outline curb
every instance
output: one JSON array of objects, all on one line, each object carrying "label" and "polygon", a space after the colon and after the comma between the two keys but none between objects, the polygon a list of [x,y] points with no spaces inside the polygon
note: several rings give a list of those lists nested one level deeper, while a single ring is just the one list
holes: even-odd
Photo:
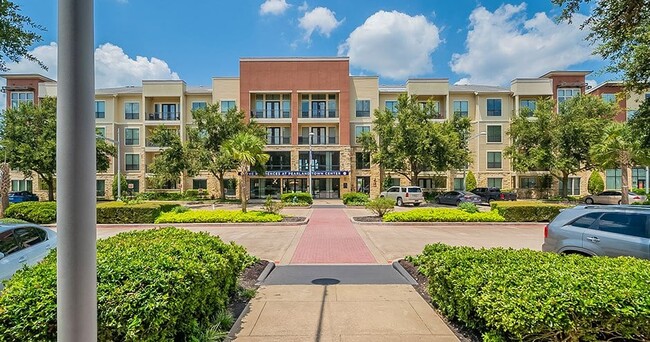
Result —
[{"label": "curb", "polygon": [[417,281],[405,270],[401,264],[399,264],[399,260],[403,260],[401,259],[392,262],[392,267],[406,279],[410,284],[411,285],[418,285]]},{"label": "curb", "polygon": [[275,262],[271,261],[269,261],[265,268],[262,272],[257,279],[256,285],[261,285],[261,284],[268,276],[274,269],[276,265]]},{"label": "curb", "polygon": [[224,339],[225,342],[229,342],[234,340],[236,338],[236,334],[240,331],[241,331],[241,327],[243,319],[250,311],[250,301],[246,305],[237,319],[233,324],[227,335]]},{"label": "curb", "polygon": [[363,225],[370,225],[393,226],[433,226],[431,227],[455,225],[464,226],[489,225],[505,226],[510,225],[519,225],[523,224],[528,225],[547,225],[549,222],[365,222],[357,221],[350,217],[350,221],[354,224]]}]

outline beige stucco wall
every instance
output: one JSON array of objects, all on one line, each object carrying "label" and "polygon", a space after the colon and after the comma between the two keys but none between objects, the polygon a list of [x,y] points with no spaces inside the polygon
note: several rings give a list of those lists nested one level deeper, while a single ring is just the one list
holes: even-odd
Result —
[{"label": "beige stucco wall", "polygon": [[552,79],[514,79],[511,84],[511,90],[514,96],[549,96],[553,95],[552,83]]},{"label": "beige stucco wall", "polygon": [[414,95],[439,95],[446,96],[449,92],[449,79],[423,79],[421,80],[408,80],[406,84],[407,93]]}]

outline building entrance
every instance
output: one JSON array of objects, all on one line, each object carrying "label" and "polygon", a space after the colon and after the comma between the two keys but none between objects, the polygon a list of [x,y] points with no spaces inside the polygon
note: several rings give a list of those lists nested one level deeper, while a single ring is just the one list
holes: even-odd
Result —
[{"label": "building entrance", "polygon": [[[288,178],[281,177],[277,178],[255,178],[250,180],[250,198],[255,199],[262,199],[270,196],[277,199],[282,193],[301,192],[308,192],[308,177],[296,177]],[[340,178],[312,178],[314,198],[340,198]]]}]

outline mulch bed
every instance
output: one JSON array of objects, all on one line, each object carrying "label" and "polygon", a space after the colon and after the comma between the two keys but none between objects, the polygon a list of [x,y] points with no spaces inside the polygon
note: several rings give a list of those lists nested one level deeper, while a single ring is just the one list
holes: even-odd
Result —
[{"label": "mulch bed", "polygon": [[[259,287],[256,283],[258,278],[269,262],[265,260],[260,260],[255,263],[244,270],[238,279],[238,283],[240,287],[246,290],[254,289],[255,290]],[[248,303],[250,299],[241,297],[240,294],[244,291],[237,291],[230,299],[228,309],[233,316],[235,320],[238,318]]]},{"label": "mulch bed", "polygon": [[413,286],[415,289],[425,300],[438,314],[450,328],[461,342],[479,342],[483,340],[480,335],[458,322],[449,320],[434,306],[432,304],[431,298],[428,292],[428,278],[421,274],[413,264],[403,259],[399,260],[399,264],[416,280],[418,284]]},{"label": "mulch bed", "polygon": [[354,217],[353,219],[358,222],[375,222],[377,223],[382,222],[382,219],[377,216],[357,216],[359,217]]},{"label": "mulch bed", "polygon": [[294,223],[299,222],[303,222],[307,219],[304,217],[283,217],[282,221],[280,222],[289,222]]}]

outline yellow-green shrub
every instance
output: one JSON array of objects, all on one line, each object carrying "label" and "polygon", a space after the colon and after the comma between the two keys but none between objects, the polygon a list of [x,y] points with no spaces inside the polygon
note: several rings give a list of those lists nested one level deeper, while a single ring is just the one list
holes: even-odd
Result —
[{"label": "yellow-green shrub", "polygon": [[39,224],[47,224],[56,222],[56,202],[22,202],[20,203],[12,204],[5,210],[5,217],[17,219]]},{"label": "yellow-green shrub", "polygon": [[498,212],[494,211],[486,212],[469,213],[465,211],[458,209],[426,208],[416,209],[407,211],[387,213],[383,218],[383,222],[503,222],[504,218],[500,216]]},{"label": "yellow-green shrub", "polygon": [[106,202],[97,204],[97,223],[102,224],[123,224],[146,223],[154,223],[159,215],[164,212],[169,211],[178,206],[178,204],[163,203],[147,202],[135,204],[129,204],[121,202]]},{"label": "yellow-green shrub", "polygon": [[282,221],[282,216],[277,214],[255,211],[248,211],[246,214],[239,210],[193,210],[181,213],[171,212],[163,213],[156,219],[155,223],[230,223],[253,222],[278,222]]},{"label": "yellow-green shrub", "polygon": [[553,220],[558,215],[562,209],[569,208],[569,205],[550,203],[544,203],[527,201],[507,202],[500,202],[495,201],[491,202],[491,209],[498,211],[500,215],[504,217],[507,222],[545,222]]}]

